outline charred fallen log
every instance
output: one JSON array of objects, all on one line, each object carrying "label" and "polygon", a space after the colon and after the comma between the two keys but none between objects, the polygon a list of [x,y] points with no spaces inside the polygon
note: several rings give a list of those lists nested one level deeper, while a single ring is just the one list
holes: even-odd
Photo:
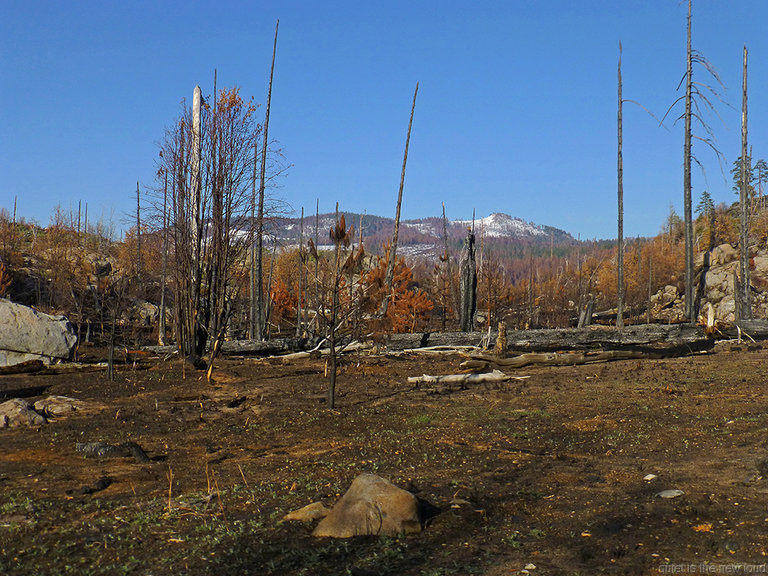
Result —
[{"label": "charred fallen log", "polygon": [[[264,341],[256,340],[238,340],[226,341],[221,344],[221,353],[227,355],[252,355],[256,356],[305,351],[317,346],[321,339],[317,338],[278,338]],[[164,355],[171,354],[178,349],[174,346],[146,346],[141,349],[154,354]]]},{"label": "charred fallen log", "polygon": [[[724,338],[750,337],[755,340],[768,339],[768,320],[749,320],[726,326],[720,326],[718,332],[708,335],[703,327],[687,324],[664,325],[658,324],[628,326],[621,330],[600,326],[592,326],[584,328],[542,329],[519,331],[510,330],[507,334],[507,350],[509,354],[533,352],[552,352],[570,350],[628,350],[665,353],[671,356],[705,350],[712,348],[716,340]],[[420,348],[430,346],[479,346],[486,333],[481,332],[461,333],[463,332],[448,333],[398,334],[390,335],[386,342],[388,351]],[[491,333],[491,342],[495,342],[496,334]]]},{"label": "charred fallen log", "polygon": [[[658,350],[682,348],[691,351],[711,348],[714,344],[714,340],[706,335],[703,329],[694,325],[640,325],[626,327],[620,331],[613,328],[594,326],[584,328],[552,329],[542,329],[519,331],[507,331],[507,350],[511,353],[540,352],[550,352],[566,350]],[[478,346],[486,334],[481,332],[461,333],[396,334],[391,335],[386,342],[388,350],[399,350],[429,346]],[[496,334],[491,333],[491,341],[495,342]],[[768,337],[768,324],[766,324],[766,337]]]}]

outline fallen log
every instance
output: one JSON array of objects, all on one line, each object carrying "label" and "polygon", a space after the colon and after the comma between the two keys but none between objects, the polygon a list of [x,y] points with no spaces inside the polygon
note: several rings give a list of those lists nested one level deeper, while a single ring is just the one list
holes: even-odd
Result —
[{"label": "fallen log", "polygon": [[[220,352],[225,355],[262,355],[267,356],[283,353],[300,352],[309,350],[318,344],[321,339],[317,338],[277,338],[264,341],[254,340],[236,340],[226,341],[221,344]],[[160,355],[170,354],[177,350],[177,346],[145,346],[140,350]]]},{"label": "fallen log", "polygon": [[281,338],[264,341],[250,340],[236,340],[223,342],[221,346],[221,353],[226,354],[249,355],[272,355],[281,353],[306,351],[317,345],[320,340],[316,338]]},{"label": "fallen log", "polygon": [[[325,348],[321,349],[321,346],[327,345],[324,338],[316,347],[311,350],[279,355],[268,356],[266,360],[276,359],[286,361],[309,358],[318,358],[330,355],[330,348]],[[372,343],[351,342],[348,346],[337,348],[337,354],[341,355],[346,353],[360,351],[369,350],[374,347]]]},{"label": "fallen log", "polygon": [[5,367],[0,367],[0,375],[25,373],[35,375],[57,375],[73,373],[94,372],[103,370],[107,367],[107,363],[86,363],[68,362],[56,364],[46,364],[41,361],[36,360]]},{"label": "fallen log", "polygon": [[19,363],[8,366],[0,366],[0,375],[7,374],[32,373],[39,372],[45,369],[46,366],[42,360],[29,360],[24,362]]},{"label": "fallen log", "polygon": [[[509,330],[507,334],[507,350],[512,353],[541,352],[552,352],[566,350],[669,350],[673,355],[708,349],[714,346],[714,340],[707,337],[703,328],[689,324],[667,325],[652,324],[628,326],[621,330],[614,328],[599,326],[591,326],[583,328],[517,330]],[[410,348],[425,348],[435,346],[473,346],[478,347],[487,333],[483,332],[455,333],[396,334],[390,335],[386,342],[387,350],[402,350]],[[495,341],[496,333],[491,332],[491,342]],[[766,323],[765,336],[768,339],[768,323]]]},{"label": "fallen log", "polygon": [[732,325],[722,326],[717,323],[715,325],[718,331],[724,336],[730,338],[750,338],[754,340],[761,340],[768,339],[768,320],[741,320]]},{"label": "fallen log", "polygon": [[527,353],[511,358],[499,358],[495,356],[475,354],[471,355],[469,359],[460,364],[461,368],[476,370],[485,370],[492,366],[497,366],[505,368],[519,368],[535,364],[550,366],[562,366],[579,365],[629,359],[659,359],[667,356],[662,352],[654,352],[634,350],[610,350],[612,351],[592,352],[535,353]]},{"label": "fallen log", "polygon": [[506,374],[498,370],[494,370],[493,372],[477,374],[476,373],[462,374],[440,375],[436,376],[430,375],[426,375],[412,377],[408,377],[407,382],[413,384],[420,384],[424,383],[435,384],[474,384],[492,382],[501,382],[511,380],[519,380],[529,378],[526,376],[514,376]]},{"label": "fallen log", "polygon": [[444,346],[432,346],[421,348],[415,348],[393,351],[387,351],[384,355],[391,356],[398,356],[406,354],[415,354],[429,356],[437,356],[449,354],[454,354],[469,353],[479,349],[475,346]]}]

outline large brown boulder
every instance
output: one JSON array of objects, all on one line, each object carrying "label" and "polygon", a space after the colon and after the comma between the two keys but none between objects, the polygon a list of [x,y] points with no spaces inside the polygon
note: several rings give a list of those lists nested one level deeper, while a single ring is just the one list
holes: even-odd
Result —
[{"label": "large brown boulder", "polygon": [[64,316],[52,316],[22,305],[0,298],[0,366],[9,366],[31,360],[42,360],[47,363],[54,359],[71,359],[77,340],[73,327]]},{"label": "large brown boulder", "polygon": [[364,473],[355,478],[350,487],[329,513],[315,528],[312,535],[320,537],[346,538],[363,535],[394,535],[420,532],[422,528],[419,513],[418,499],[411,493],[397,487],[390,482],[374,474]]}]

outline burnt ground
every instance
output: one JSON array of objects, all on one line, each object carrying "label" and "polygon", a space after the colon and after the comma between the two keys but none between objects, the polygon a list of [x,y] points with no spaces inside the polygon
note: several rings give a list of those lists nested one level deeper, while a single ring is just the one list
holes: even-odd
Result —
[{"label": "burnt ground", "polygon": [[[649,574],[673,570],[702,573],[747,573],[765,568],[768,545],[768,384],[766,369],[768,350],[743,348],[677,359],[632,361],[569,367],[527,367],[516,372],[529,378],[495,385],[414,388],[405,381],[409,375],[457,373],[459,356],[346,356],[338,384],[338,409],[326,409],[322,359],[282,362],[243,358],[222,359],[210,384],[177,362],[154,361],[147,370],[125,365],[111,383],[100,373],[50,376],[8,375],[0,377],[0,390],[28,390],[39,395],[62,394],[91,402],[96,411],[54,420],[40,428],[0,429],[0,574],[380,575],[516,574],[549,574]],[[319,500],[331,505],[359,473],[368,471],[387,477],[440,509],[421,534],[404,537],[363,537],[346,540],[314,539],[309,525],[279,522],[287,512]],[[74,446],[85,441],[136,442],[149,454],[150,464],[130,458],[85,459]],[[655,495],[666,489],[681,489],[685,495],[666,500]]]}]

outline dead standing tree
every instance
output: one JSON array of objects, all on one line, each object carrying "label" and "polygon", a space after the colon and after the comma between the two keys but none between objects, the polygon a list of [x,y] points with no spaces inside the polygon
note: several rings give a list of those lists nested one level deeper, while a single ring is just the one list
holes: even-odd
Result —
[{"label": "dead standing tree", "polygon": [[167,274],[168,252],[168,218],[167,214],[168,208],[168,174],[164,169],[159,172],[163,177],[163,206],[161,218],[162,220],[162,261],[161,282],[160,305],[158,335],[158,345],[162,346],[165,345],[166,331],[166,296]]},{"label": "dead standing tree", "polygon": [[623,158],[622,154],[623,138],[623,98],[622,93],[623,87],[621,67],[622,46],[620,41],[619,46],[618,77],[618,115],[617,119],[618,133],[617,171],[618,219],[617,258],[617,314],[616,327],[621,330],[624,325],[624,250],[623,227]]},{"label": "dead standing tree", "polygon": [[624,325],[625,286],[624,269],[624,237],[623,233],[624,217],[623,164],[623,103],[628,102],[641,107],[650,115],[656,119],[652,113],[636,101],[623,98],[622,59],[622,45],[619,41],[618,80],[618,103],[617,126],[618,137],[617,170],[618,221],[617,252],[617,316],[616,325],[618,329],[622,329]]},{"label": "dead standing tree", "polygon": [[[693,63],[701,64],[720,86],[724,87],[719,75],[710,62],[700,53],[692,49],[691,28],[692,0],[688,0],[687,27],[687,48],[686,71],[678,87],[684,82],[686,86],[685,93],[672,104],[662,120],[662,122],[677,103],[684,99],[685,105],[684,113],[677,119],[684,118],[684,227],[685,249],[685,315],[689,322],[695,321],[696,312],[694,294],[693,237],[691,166],[693,160],[702,168],[701,164],[692,153],[692,140],[695,139],[707,144],[721,161],[722,153],[716,148],[713,130],[703,119],[701,102],[711,111],[716,113],[714,106],[702,89],[703,88],[711,95],[723,100],[712,86],[693,81]],[[692,134],[692,123],[695,118],[707,136],[702,137]]]},{"label": "dead standing tree", "polygon": [[748,52],[745,44],[743,51],[743,78],[742,101],[742,139],[741,162],[740,195],[740,277],[738,283],[739,290],[736,291],[737,315],[740,320],[752,320],[752,310],[749,261],[749,230],[750,200],[748,172],[750,161],[748,153],[748,138],[747,123],[748,117],[747,70]]},{"label": "dead standing tree", "polygon": [[[256,246],[256,277],[255,312],[251,320],[251,337],[261,341],[265,338],[266,323],[266,316],[263,286],[263,253],[265,188],[266,176],[266,167],[268,144],[268,128],[270,116],[272,87],[274,74],[274,67],[279,23],[279,19],[276,23],[267,100],[264,125],[258,203]],[[254,309],[253,303],[250,310]]]},{"label": "dead standing tree", "polygon": [[447,325],[447,317],[450,306],[450,288],[452,279],[449,247],[448,243],[447,222],[445,214],[445,206],[443,202],[442,206],[443,242],[442,251],[438,255],[438,262],[435,266],[433,273],[438,294],[441,311],[441,330],[445,333]]},{"label": "dead standing tree", "polygon": [[410,137],[419,84],[417,81],[414,93],[408,128],[400,181],[393,237],[391,248],[388,255],[388,264],[385,279],[386,292],[379,310],[379,316],[385,318],[386,316],[393,283],[397,249],[402,198]]},{"label": "dead standing tree", "polygon": [[466,332],[470,332],[474,330],[474,326],[477,298],[477,278],[475,256],[475,237],[474,232],[470,229],[464,242],[462,249],[460,261],[460,296],[461,300],[460,313],[460,326],[462,331]]}]

